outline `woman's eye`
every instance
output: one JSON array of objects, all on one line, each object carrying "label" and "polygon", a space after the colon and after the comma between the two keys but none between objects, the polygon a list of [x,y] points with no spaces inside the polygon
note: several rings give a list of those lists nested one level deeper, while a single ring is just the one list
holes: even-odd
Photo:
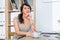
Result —
[{"label": "woman's eye", "polygon": [[29,7],[28,9],[30,9]]},{"label": "woman's eye", "polygon": [[24,9],[26,9],[25,7]]}]

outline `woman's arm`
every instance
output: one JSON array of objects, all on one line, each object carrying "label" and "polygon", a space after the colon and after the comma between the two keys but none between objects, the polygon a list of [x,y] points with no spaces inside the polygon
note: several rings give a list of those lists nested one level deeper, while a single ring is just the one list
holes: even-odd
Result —
[{"label": "woman's arm", "polygon": [[31,18],[30,22],[31,24],[31,28],[32,32],[35,32],[36,30],[35,25],[34,27],[34,22]]},{"label": "woman's arm", "polygon": [[26,32],[20,31],[18,27],[18,24],[17,20],[14,20],[14,23],[15,33],[19,35],[26,35],[31,36],[33,34],[30,32]]}]

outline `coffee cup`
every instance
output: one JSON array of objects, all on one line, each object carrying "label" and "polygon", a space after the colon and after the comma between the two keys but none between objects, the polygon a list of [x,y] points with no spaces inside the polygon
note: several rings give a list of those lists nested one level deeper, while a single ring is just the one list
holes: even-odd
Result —
[{"label": "coffee cup", "polygon": [[40,37],[40,33],[36,32],[34,32],[33,35],[33,37]]}]

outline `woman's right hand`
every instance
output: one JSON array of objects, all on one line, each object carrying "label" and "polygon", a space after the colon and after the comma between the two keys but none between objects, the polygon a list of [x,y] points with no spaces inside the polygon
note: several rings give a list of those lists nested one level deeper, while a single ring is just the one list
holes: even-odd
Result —
[{"label": "woman's right hand", "polygon": [[33,33],[34,32],[28,32],[27,31],[26,36],[28,36],[32,37]]}]

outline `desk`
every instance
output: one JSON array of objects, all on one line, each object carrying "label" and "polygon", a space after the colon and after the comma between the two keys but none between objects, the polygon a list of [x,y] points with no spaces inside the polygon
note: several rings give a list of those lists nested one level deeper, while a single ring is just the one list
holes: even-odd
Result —
[{"label": "desk", "polygon": [[4,40],[5,39],[0,39],[0,40]]},{"label": "desk", "polygon": [[46,38],[42,36],[40,38],[36,38],[30,37],[24,37],[18,40],[45,40]]},{"label": "desk", "polygon": [[18,40],[60,40],[60,39],[54,37],[50,37],[42,36],[40,38],[36,38],[30,37],[24,37]]}]

